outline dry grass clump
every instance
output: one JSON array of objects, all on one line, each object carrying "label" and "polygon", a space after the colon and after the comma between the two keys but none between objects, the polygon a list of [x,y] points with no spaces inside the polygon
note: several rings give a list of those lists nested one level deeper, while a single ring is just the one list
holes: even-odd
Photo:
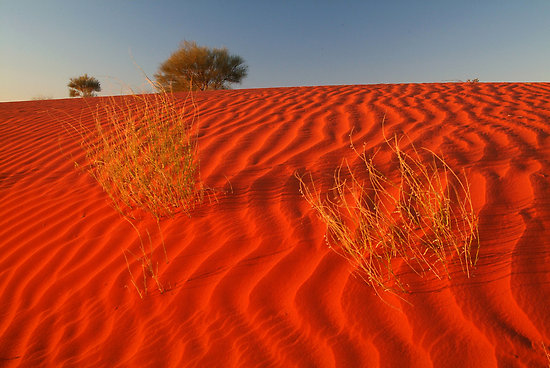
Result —
[{"label": "dry grass clump", "polygon": [[[150,214],[155,218],[161,239],[162,235],[160,224],[161,217],[171,216],[180,211],[188,214],[203,197],[204,192],[199,180],[199,166],[197,141],[198,129],[198,110],[190,94],[179,106],[171,93],[164,92],[150,95],[132,95],[119,98],[113,98],[95,110],[95,127],[90,129],[81,125],[80,129],[73,127],[81,135],[86,159],[85,169],[94,177],[111,199],[115,207],[136,231],[140,242],[139,251],[122,250],[134,286],[141,298],[148,294],[148,280],[152,280],[161,294],[166,290],[159,278],[158,262],[153,261],[153,245],[148,231],[150,249],[147,251],[138,227],[132,222],[142,217],[136,215],[143,211]],[[143,276],[143,286],[139,285],[134,276],[127,254],[132,256],[141,267]],[[163,239],[162,246],[167,264],[168,259]],[[185,108],[190,103],[191,107],[189,111]]]},{"label": "dry grass clump", "polygon": [[197,109],[191,98],[192,111],[186,112],[187,99],[183,107],[179,107],[170,93],[160,93],[151,95],[132,95],[118,101],[114,99],[97,110],[95,130],[84,130],[83,144],[86,151],[88,170],[110,197],[118,210],[126,216],[135,208],[143,209],[153,214],[156,218],[173,215],[177,211],[189,212],[200,198],[202,192],[197,178],[199,171],[199,163],[197,155]]},{"label": "dry grass clump", "polygon": [[448,266],[453,259],[458,259],[464,272],[469,276],[477,261],[479,247],[477,234],[478,220],[473,209],[469,187],[466,177],[455,173],[443,158],[428,150],[417,151],[411,143],[411,154],[401,150],[399,139],[395,138],[391,140],[386,139],[395,163],[393,175],[385,174],[377,168],[373,161],[375,154],[369,156],[365,150],[359,152],[351,145],[360,159],[360,169],[353,169],[345,159],[334,173],[334,187],[323,197],[309,174],[309,185],[302,175],[296,175],[300,183],[300,190],[305,199],[310,203],[327,227],[326,239],[330,247],[350,261],[357,271],[358,275],[375,288],[393,292],[407,291],[399,276],[403,263],[420,276],[431,273],[438,278],[450,277]]}]

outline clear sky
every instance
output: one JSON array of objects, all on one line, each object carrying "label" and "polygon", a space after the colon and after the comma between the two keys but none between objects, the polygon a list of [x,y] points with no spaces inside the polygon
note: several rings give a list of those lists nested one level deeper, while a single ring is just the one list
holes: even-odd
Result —
[{"label": "clear sky", "polygon": [[39,97],[68,98],[67,84],[70,78],[86,73],[99,79],[103,89],[100,95],[121,94],[131,89],[145,91],[145,80],[136,64],[151,77],[183,40],[196,41],[200,46],[227,47],[230,52],[242,56],[249,68],[248,78],[233,88],[253,88],[287,86],[421,82],[439,82],[477,78],[481,81],[550,81],[550,0],[462,0],[410,0],[406,1],[378,0],[351,1],[341,0],[179,0],[0,0],[0,101],[25,100]]}]

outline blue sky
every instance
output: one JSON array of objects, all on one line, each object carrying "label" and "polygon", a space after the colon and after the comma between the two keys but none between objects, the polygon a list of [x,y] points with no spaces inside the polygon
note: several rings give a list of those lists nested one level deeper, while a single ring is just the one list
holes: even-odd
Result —
[{"label": "blue sky", "polygon": [[199,0],[195,1],[141,0],[0,0],[0,101],[25,100],[39,97],[68,98],[67,84],[70,78],[86,73],[100,79],[103,95],[126,93],[129,88],[142,92],[147,86],[137,64],[151,77],[183,40],[196,41],[199,45],[228,48],[230,52],[242,56],[249,68],[248,78],[233,88],[254,88],[288,86],[421,82],[438,82],[478,78],[482,81],[550,81],[550,0],[439,1],[347,1]]}]

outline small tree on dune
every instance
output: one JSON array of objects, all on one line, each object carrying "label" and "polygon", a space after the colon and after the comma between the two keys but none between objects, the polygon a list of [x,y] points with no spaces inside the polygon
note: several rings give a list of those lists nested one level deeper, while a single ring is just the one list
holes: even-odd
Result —
[{"label": "small tree on dune", "polygon": [[100,82],[96,78],[88,76],[89,75],[85,74],[78,77],[70,78],[70,81],[67,86],[69,87],[69,97],[91,97],[95,96],[95,92],[100,92],[101,90]]},{"label": "small tree on dune", "polygon": [[229,89],[231,83],[240,83],[247,74],[247,67],[244,63],[243,58],[237,55],[231,55],[226,48],[218,49],[199,46],[194,42],[184,41],[181,45],[179,49],[172,53],[170,57],[160,65],[159,71],[155,76],[159,88],[167,90],[177,91],[200,90],[210,90]]}]

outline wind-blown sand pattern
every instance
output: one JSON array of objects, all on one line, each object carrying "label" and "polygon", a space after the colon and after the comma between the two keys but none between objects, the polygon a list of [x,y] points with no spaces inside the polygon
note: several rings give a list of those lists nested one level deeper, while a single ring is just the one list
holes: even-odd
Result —
[{"label": "wind-blown sand pattern", "polygon": [[[161,295],[150,283],[147,297],[140,299],[130,280],[122,250],[138,251],[138,235],[112,206],[107,196],[89,174],[73,166],[84,157],[79,136],[67,128],[66,121],[93,127],[92,111],[107,98],[0,103],[0,366],[153,367],[547,367],[543,344],[550,350],[550,83],[507,83],[473,84],[451,83],[287,88],[202,92],[194,96],[200,111],[199,146],[202,182],[216,191],[218,202],[205,201],[188,216],[182,214],[160,222],[170,263],[164,263],[158,228],[148,220],[139,223],[140,231],[150,230],[161,282],[170,290]],[[384,146],[381,124],[385,115],[385,134],[406,133],[417,147],[426,147],[441,153],[453,168],[468,173],[475,209],[480,218],[480,259],[470,279],[458,269],[445,280],[404,274],[410,293],[401,295],[406,301],[388,294],[382,301],[369,286],[353,275],[349,263],[327,247],[324,239],[325,227],[300,194],[295,171],[329,179],[343,157],[352,157],[349,133],[357,146]],[[140,263],[130,258],[134,271]]]}]

